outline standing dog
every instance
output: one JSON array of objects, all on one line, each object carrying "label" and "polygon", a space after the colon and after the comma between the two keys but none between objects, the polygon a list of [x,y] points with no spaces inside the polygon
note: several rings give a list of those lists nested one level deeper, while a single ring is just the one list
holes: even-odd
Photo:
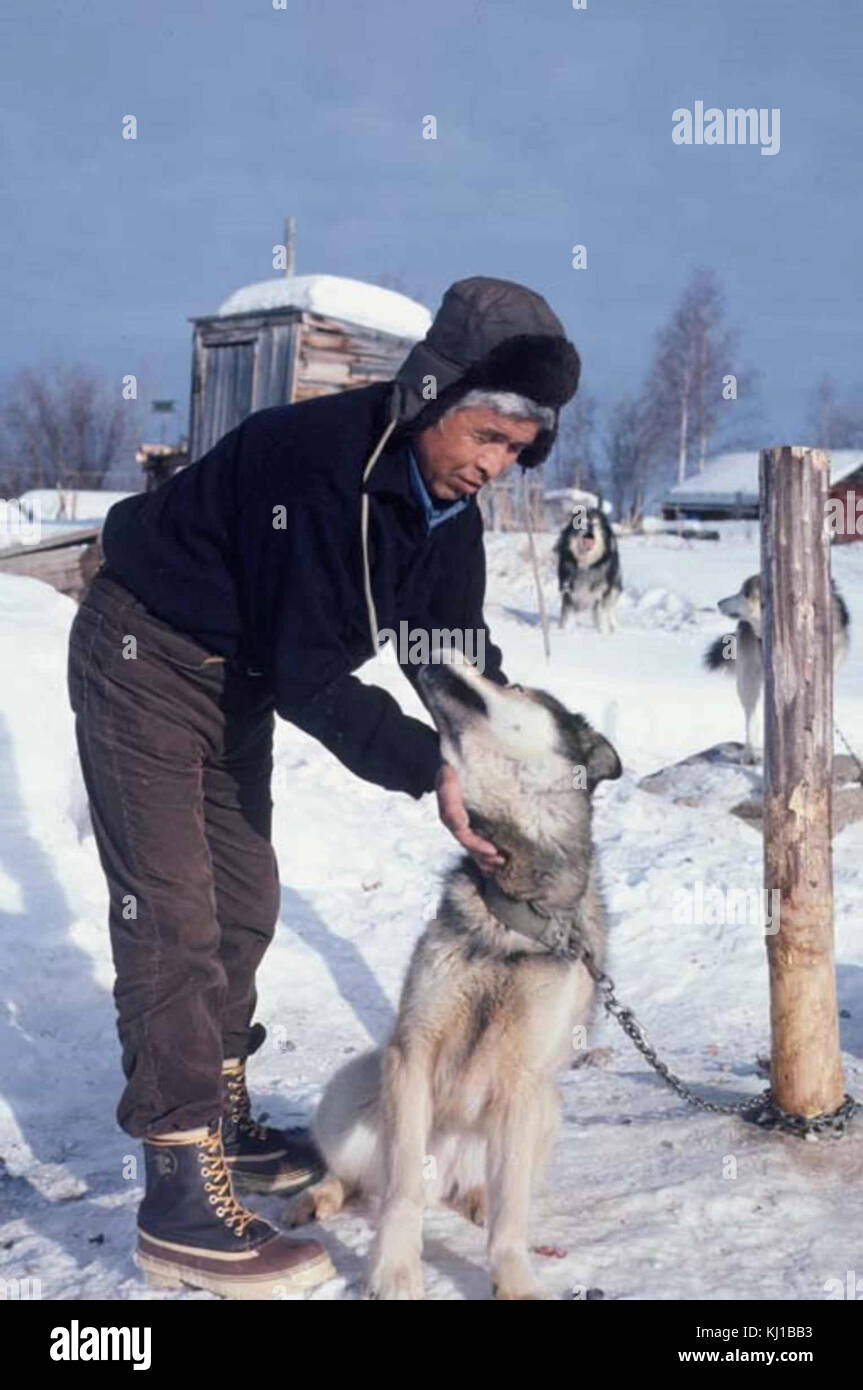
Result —
[{"label": "standing dog", "polygon": [[621,570],[617,545],[611,526],[601,509],[577,506],[554,546],[558,559],[558,582],[561,599],[560,628],[564,627],[569,611],[576,613],[591,609],[598,632],[612,632],[616,626],[614,610],[622,592]]},{"label": "standing dog", "polygon": [[[755,762],[757,755],[753,735],[754,721],[763,687],[761,576],[756,573],[745,581],[738,593],[719,601],[717,606],[723,614],[740,619],[735,633],[718,637],[707,649],[704,660],[709,671],[723,670],[736,675],[737,689],[745,715],[745,736],[744,761]],[[833,659],[835,671],[844,658],[849,646],[850,617],[845,603],[831,580],[833,613]]]},{"label": "standing dog", "polygon": [[326,1178],[301,1197],[294,1224],[334,1214],[354,1193],[382,1197],[380,1223],[371,1256],[367,1292],[380,1299],[420,1299],[423,1208],[430,1201],[444,1201],[487,1229],[493,1291],[501,1300],[542,1298],[527,1255],[531,1184],[551,1146],[560,1109],[554,1075],[572,1056],[573,1028],[591,1020],[595,988],[586,967],[552,948],[574,929],[601,966],[605,933],[604,909],[590,842],[591,794],[599,779],[619,777],[621,765],[610,743],[546,693],[492,684],[469,666],[440,665],[423,668],[420,684],[440,734],[443,757],[457,769],[473,827],[502,849],[507,864],[488,880],[467,856],[449,873],[436,917],[415,944],[391,1038],[385,1047],[353,1059],[334,1076],[323,1094],[314,1123],[315,1136],[329,1166]]}]

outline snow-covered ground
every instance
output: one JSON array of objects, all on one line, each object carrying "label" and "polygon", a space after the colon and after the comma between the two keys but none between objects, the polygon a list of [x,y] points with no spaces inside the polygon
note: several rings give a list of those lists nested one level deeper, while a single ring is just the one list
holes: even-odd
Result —
[{"label": "snow-covered ground", "polygon": [[[713,605],[757,568],[757,529],[739,524],[717,544],[656,537],[621,541],[626,590],[618,633],[603,638],[586,626],[552,633],[552,660],[545,661],[523,537],[488,536],[488,618],[510,679],[547,688],[606,732],[619,748],[626,775],[595,794],[595,830],[610,910],[610,973],[672,1068],[716,1098],[735,1099],[764,1088],[758,1062],[769,1050],[766,960],[760,925],[681,925],[681,892],[761,888],[761,834],[715,805],[681,806],[639,790],[641,776],[718,741],[742,738],[742,717],[732,682],[704,672],[700,657],[709,638],[728,627]],[[78,771],[65,689],[65,644],[73,603],[30,579],[0,579],[0,975],[2,982],[0,1069],[0,1279],[40,1279],[43,1298],[169,1298],[145,1287],[131,1259],[141,1175],[140,1147],[115,1127],[121,1077],[114,1026],[106,896]],[[532,1234],[539,1274],[552,1297],[594,1288],[617,1299],[815,1299],[827,1297],[826,1283],[863,1270],[863,1122],[844,1140],[799,1141],[691,1110],[663,1086],[612,1021],[604,1019],[592,1040],[594,1060],[563,1075],[564,1121],[547,1184],[534,1203]],[[454,846],[428,797],[419,803],[357,781],[314,741],[280,723],[274,793],[283,896],[281,928],[260,972],[258,1015],[270,1034],[249,1067],[254,1103],[281,1123],[307,1116],[331,1071],[350,1054],[386,1037],[406,962]],[[837,961],[846,1088],[863,1094],[863,826],[860,822],[835,839]],[[424,1265],[429,1298],[488,1298],[483,1232],[446,1210],[427,1215]],[[833,567],[857,628],[837,685],[836,720],[856,749],[863,749],[863,545],[836,550]],[[368,1212],[348,1210],[322,1234],[342,1276],[310,1297],[355,1298],[372,1231]],[[381,660],[362,673],[387,685],[413,714],[422,712],[398,669]],[[549,538],[542,538],[548,609],[558,615]],[[286,1209],[278,1199],[259,1199],[258,1208],[273,1219]]]}]

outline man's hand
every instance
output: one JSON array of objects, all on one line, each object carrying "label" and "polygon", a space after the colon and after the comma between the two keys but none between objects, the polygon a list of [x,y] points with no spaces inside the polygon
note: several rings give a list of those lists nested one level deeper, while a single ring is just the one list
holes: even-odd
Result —
[{"label": "man's hand", "polygon": [[475,834],[470,828],[468,815],[464,803],[457,773],[451,765],[443,762],[435,780],[435,790],[437,795],[439,816],[442,822],[486,874],[491,873],[506,862],[504,857],[492,843]]}]

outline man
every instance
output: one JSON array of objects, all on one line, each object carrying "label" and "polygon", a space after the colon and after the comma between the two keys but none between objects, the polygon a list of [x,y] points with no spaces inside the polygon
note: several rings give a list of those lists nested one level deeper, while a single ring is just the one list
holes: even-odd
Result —
[{"label": "man", "polygon": [[[279,879],[270,837],[273,711],[318,739],[358,777],[417,798],[435,789],[441,820],[486,871],[502,862],[495,847],[471,831],[454,769],[442,764],[436,731],[405,714],[388,693],[351,675],[379,646],[379,633],[407,620],[412,628],[481,633],[487,677],[507,683],[482,615],[486,572],[476,491],[518,462],[529,468],[543,461],[556,435],[559,409],[577,390],[580,363],[556,316],[540,296],[511,282],[475,277],[451,286],[426,337],[389,382],[256,413],[158,490],[116,503],[103,528],[104,561],[75,619],[70,640],[70,695],[96,839],[110,891],[110,928],[125,1086],[116,1115],[124,1131],[145,1141],[146,1190],[139,1214],[138,1263],[155,1283],[192,1285],[239,1297],[267,1297],[274,1288],[308,1288],[335,1273],[319,1241],[291,1239],[239,1203],[233,1189],[294,1192],[320,1175],[319,1158],[306,1131],[279,1131],[253,1122],[245,1078],[245,1061],[263,1042],[264,1028],[254,1023],[255,973],[279,918]],[[416,689],[417,667],[402,666]]]}]

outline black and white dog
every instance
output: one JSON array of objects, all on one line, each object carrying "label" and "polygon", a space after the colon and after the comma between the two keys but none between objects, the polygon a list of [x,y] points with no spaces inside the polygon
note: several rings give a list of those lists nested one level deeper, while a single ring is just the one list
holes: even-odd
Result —
[{"label": "black and white dog", "polygon": [[558,581],[561,598],[560,627],[563,628],[569,614],[592,610],[595,624],[599,632],[612,632],[615,627],[614,610],[622,592],[621,569],[617,545],[611,526],[601,509],[578,504],[557,540],[555,549],[558,559]]}]

